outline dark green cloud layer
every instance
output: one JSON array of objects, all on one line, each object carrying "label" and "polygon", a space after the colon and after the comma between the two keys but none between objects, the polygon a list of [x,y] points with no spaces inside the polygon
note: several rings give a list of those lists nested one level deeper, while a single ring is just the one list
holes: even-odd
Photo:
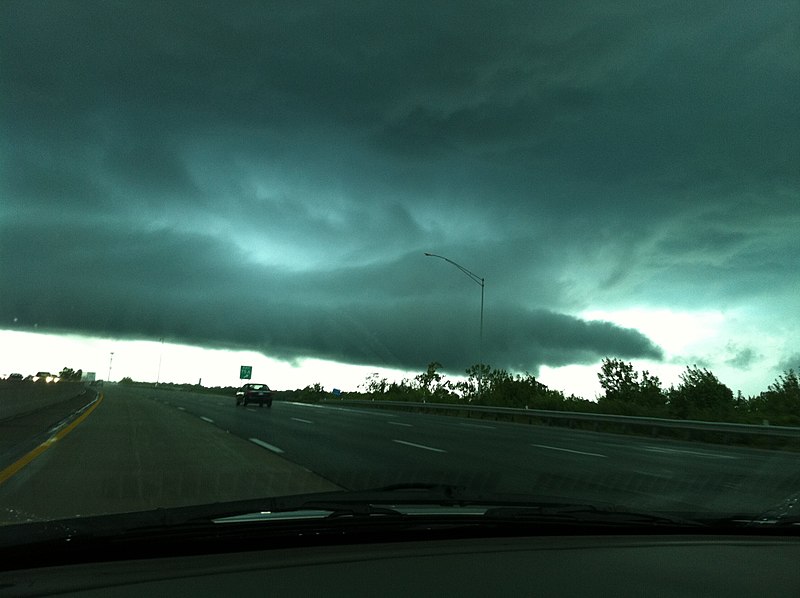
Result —
[{"label": "dark green cloud layer", "polygon": [[[800,10],[796,2],[653,5],[631,3],[373,3],[316,5],[312,3],[9,2],[0,5],[1,114],[0,127],[0,327],[37,325],[90,333],[171,338],[216,346],[254,347],[279,358],[307,356],[417,368],[433,358],[456,370],[476,359],[478,288],[453,268],[422,256],[423,251],[445,254],[487,278],[485,361],[518,369],[591,362],[605,355],[659,358],[662,351],[639,332],[574,316],[584,310],[646,306],[693,310],[755,306],[776,322],[800,312],[796,276],[800,255]],[[747,368],[760,354],[743,346],[734,362]]]}]

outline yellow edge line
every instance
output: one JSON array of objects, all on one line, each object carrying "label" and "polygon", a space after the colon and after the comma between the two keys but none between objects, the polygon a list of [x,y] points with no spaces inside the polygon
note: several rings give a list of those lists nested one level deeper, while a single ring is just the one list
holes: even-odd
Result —
[{"label": "yellow edge line", "polygon": [[60,430],[48,439],[15,462],[0,472],[0,485],[8,480],[54,444],[58,440],[62,439],[83,421],[87,418],[92,411],[97,408],[104,398],[104,394],[100,393],[96,402],[88,409],[66,427]]}]

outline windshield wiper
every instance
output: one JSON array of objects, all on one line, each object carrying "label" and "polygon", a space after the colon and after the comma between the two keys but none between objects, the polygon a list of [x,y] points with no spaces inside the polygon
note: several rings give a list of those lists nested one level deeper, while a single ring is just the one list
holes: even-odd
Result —
[{"label": "windshield wiper", "polygon": [[519,507],[511,506],[489,508],[484,515],[487,519],[516,522],[577,524],[587,526],[642,526],[651,527],[655,526],[680,527],[705,527],[705,524],[695,520],[659,513],[623,509],[616,507],[603,508],[591,505],[574,504],[576,505],[547,506],[523,506]]},{"label": "windshield wiper", "polygon": [[76,538],[128,537],[157,533],[202,531],[206,526],[221,523],[287,522],[320,519],[376,523],[377,518],[385,520],[419,520],[423,517],[467,521],[470,517],[473,523],[497,525],[505,521],[520,525],[524,523],[630,525],[666,524],[675,525],[696,523],[658,514],[635,512],[610,505],[578,504],[550,497],[531,497],[526,495],[476,494],[461,486],[421,483],[412,483],[387,486],[374,489],[351,491],[347,490],[244,500],[116,515],[108,515],[10,526],[0,530],[0,547],[26,541],[43,541]]},{"label": "windshield wiper", "polygon": [[381,542],[408,539],[465,538],[551,534],[620,533],[664,533],[703,532],[703,524],[658,513],[639,512],[610,505],[571,503],[561,499],[520,495],[474,494],[461,487],[435,484],[405,484],[360,491],[341,491],[256,499],[126,514],[109,515],[0,527],[0,568],[47,562],[54,564],[81,560],[105,560],[159,554],[176,555],[214,550],[224,552],[316,543]]},{"label": "windshield wiper", "polygon": [[320,511],[322,515],[342,516],[347,515],[396,515],[396,511],[380,505],[396,504],[456,504],[462,499],[454,498],[464,490],[454,486],[432,484],[402,484],[369,490],[350,491],[346,490],[241,500],[182,507],[162,508],[146,511],[72,518],[61,520],[33,522],[0,526],[0,548],[31,542],[61,540],[83,537],[109,537],[205,526],[224,519],[254,515],[253,520],[263,513],[285,513],[283,520],[291,520],[294,513],[298,519],[308,518],[308,511]]},{"label": "windshield wiper", "polygon": [[[550,498],[534,500],[527,496],[494,494],[477,495],[458,485],[421,484],[400,484],[362,491],[346,491],[270,499],[269,504],[255,512],[249,509],[216,517],[214,521],[219,523],[282,520],[290,519],[296,514],[298,518],[372,518],[379,516],[412,519],[426,518],[471,519],[472,523],[497,525],[503,523],[522,525],[528,523],[603,526],[677,526],[704,527],[698,521],[665,514],[631,510],[611,505],[572,503]],[[237,509],[245,505],[237,504]]]},{"label": "windshield wiper", "polygon": [[753,518],[741,518],[739,522],[749,527],[776,528],[794,528],[800,526],[800,492],[788,496],[784,501]]}]

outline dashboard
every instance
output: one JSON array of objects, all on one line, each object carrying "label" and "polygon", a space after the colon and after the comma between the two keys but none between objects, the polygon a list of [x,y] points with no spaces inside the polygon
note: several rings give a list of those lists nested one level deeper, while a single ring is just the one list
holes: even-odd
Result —
[{"label": "dashboard", "polygon": [[792,538],[737,536],[668,536],[591,536],[492,538],[294,548],[72,565],[0,573],[0,596],[64,595],[69,596],[215,595],[304,596],[641,596],[645,595],[666,596],[800,596],[800,541]]}]

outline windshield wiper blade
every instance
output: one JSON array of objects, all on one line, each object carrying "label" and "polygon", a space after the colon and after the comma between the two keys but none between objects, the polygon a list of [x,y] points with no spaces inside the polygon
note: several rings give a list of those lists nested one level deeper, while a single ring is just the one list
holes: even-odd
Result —
[{"label": "windshield wiper blade", "polygon": [[275,513],[288,513],[315,510],[330,511],[334,514],[393,514],[377,505],[424,503],[445,505],[457,503],[464,488],[438,484],[413,483],[388,486],[375,489],[352,491],[346,490],[249,499],[180,507],[161,508],[138,512],[98,515],[60,520],[38,521],[0,526],[0,548],[28,542],[65,540],[78,537],[96,538],[212,524],[225,518],[268,512]]},{"label": "windshield wiper blade", "polygon": [[201,531],[218,523],[255,522],[299,522],[304,519],[376,522],[379,518],[385,521],[418,521],[425,517],[484,524],[521,523],[604,525],[700,525],[695,521],[683,520],[660,514],[635,512],[609,505],[577,504],[558,498],[469,492],[462,486],[422,483],[409,483],[355,491],[346,490],[262,498],[175,508],[165,508],[141,512],[100,516],[8,526],[0,534],[0,547],[29,542],[42,542],[82,538],[131,537],[162,533]]},{"label": "windshield wiper blade", "polygon": [[466,491],[465,487],[437,484],[414,483],[387,486],[368,490],[331,492],[274,498],[261,501],[230,504],[235,509],[213,517],[214,521],[244,520],[248,514],[253,515],[249,520],[258,519],[258,513],[266,515],[286,514],[289,519],[294,511],[300,514],[313,510],[321,517],[369,517],[380,515],[400,517],[419,516],[474,517],[476,522],[497,523],[502,521],[552,523],[570,523],[588,525],[618,526],[628,525],[686,527],[704,527],[705,523],[671,514],[633,510],[611,504],[573,503],[560,498],[548,497],[533,498],[525,495],[491,494],[478,494]]},{"label": "windshield wiper blade", "polygon": [[291,496],[274,499],[257,512],[250,510],[215,518],[215,522],[249,521],[291,518],[295,512],[301,517],[312,511],[318,518],[390,516],[411,519],[423,517],[471,518],[476,523],[494,524],[503,522],[514,523],[571,524],[609,526],[633,526],[705,527],[703,522],[663,513],[630,510],[610,504],[574,503],[552,498],[533,500],[528,496],[495,494],[481,495],[466,492],[463,487],[448,485],[416,483],[392,485],[364,491],[342,491],[310,495]]},{"label": "windshield wiper blade", "polygon": [[210,518],[207,513],[197,513],[192,521],[211,519],[216,522],[240,521],[257,519],[259,514],[266,515],[316,512],[320,516],[332,518],[382,515],[403,516],[403,512],[393,507],[396,505],[409,504],[452,505],[462,502],[463,488],[449,485],[418,483],[385,486],[373,489],[352,491],[347,490],[301,495],[293,495],[228,503],[222,514],[218,509]]},{"label": "windshield wiper blade", "polygon": [[749,527],[793,527],[800,526],[800,492],[789,496],[779,504],[765,511],[753,518],[747,518],[742,522]]}]

